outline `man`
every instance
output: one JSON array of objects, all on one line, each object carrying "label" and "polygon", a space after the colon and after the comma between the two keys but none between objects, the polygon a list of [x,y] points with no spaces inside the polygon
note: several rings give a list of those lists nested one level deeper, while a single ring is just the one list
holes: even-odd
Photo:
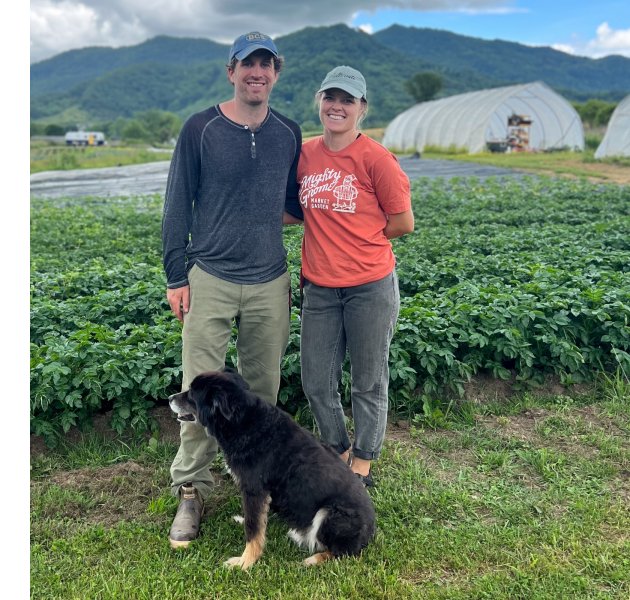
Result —
[{"label": "man", "polygon": [[[200,372],[222,369],[233,326],[237,327],[238,370],[256,394],[275,405],[280,382],[280,363],[288,343],[290,282],[282,239],[283,216],[287,223],[301,220],[296,173],[301,146],[300,126],[268,107],[269,97],[284,62],[272,40],[265,34],[253,32],[238,37],[230,49],[226,75],[234,87],[234,98],[190,117],[182,128],[171,163],[166,189],[163,219],[163,256],[167,282],[167,299],[174,314],[183,324],[183,391]],[[214,485],[210,466],[217,453],[217,442],[195,423],[181,423],[180,447],[171,467],[172,492],[181,499],[169,536],[171,547],[185,547],[198,536],[203,506]]]}]

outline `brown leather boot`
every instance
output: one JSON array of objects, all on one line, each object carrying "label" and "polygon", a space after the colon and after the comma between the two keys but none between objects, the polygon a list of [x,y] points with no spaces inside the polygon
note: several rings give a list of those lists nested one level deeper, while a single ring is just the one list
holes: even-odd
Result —
[{"label": "brown leather boot", "polygon": [[185,483],[180,488],[180,502],[169,533],[169,540],[172,548],[186,548],[192,540],[198,537],[203,509],[203,501],[200,496],[198,491],[193,487],[191,483]]}]

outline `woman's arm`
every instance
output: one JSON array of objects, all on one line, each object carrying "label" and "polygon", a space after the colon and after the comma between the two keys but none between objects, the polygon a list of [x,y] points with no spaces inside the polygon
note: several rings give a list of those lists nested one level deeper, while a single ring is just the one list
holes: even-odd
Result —
[{"label": "woman's arm", "polygon": [[389,239],[396,238],[414,231],[414,216],[412,210],[410,209],[405,212],[387,215],[388,221],[386,226],[384,229],[385,236]]},{"label": "woman's arm", "polygon": [[303,220],[300,219],[294,216],[285,210],[283,214],[283,225],[302,224],[303,224]]}]

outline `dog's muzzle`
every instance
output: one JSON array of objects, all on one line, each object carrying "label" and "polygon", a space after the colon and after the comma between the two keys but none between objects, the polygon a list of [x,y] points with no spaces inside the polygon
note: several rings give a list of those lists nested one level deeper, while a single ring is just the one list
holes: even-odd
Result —
[{"label": "dog's muzzle", "polygon": [[178,408],[177,403],[176,395],[169,397],[169,405],[172,411],[176,413],[178,421],[183,422],[192,422],[196,420],[193,414],[180,412],[179,406]]},{"label": "dog's muzzle", "polygon": [[177,420],[181,422],[190,422],[195,421],[195,419],[193,415],[189,413],[185,414],[181,413],[183,414],[177,414]]}]

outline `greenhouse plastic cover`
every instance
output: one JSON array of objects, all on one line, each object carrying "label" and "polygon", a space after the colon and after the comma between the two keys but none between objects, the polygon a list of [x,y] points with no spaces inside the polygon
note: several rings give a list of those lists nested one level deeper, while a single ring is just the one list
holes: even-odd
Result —
[{"label": "greenhouse plastic cover", "polygon": [[596,159],[613,156],[630,156],[630,94],[619,103],[611,116],[606,132],[602,140],[594,155]]},{"label": "greenhouse plastic cover", "polygon": [[466,148],[471,154],[487,150],[486,143],[506,139],[508,130],[508,118],[513,114],[528,116],[532,121],[528,146],[533,150],[567,149],[580,151],[584,149],[584,134],[581,119],[571,104],[541,81],[525,84],[472,92],[417,104],[394,118],[386,128],[382,144],[392,150],[404,152],[411,150],[421,152],[427,146]]}]

